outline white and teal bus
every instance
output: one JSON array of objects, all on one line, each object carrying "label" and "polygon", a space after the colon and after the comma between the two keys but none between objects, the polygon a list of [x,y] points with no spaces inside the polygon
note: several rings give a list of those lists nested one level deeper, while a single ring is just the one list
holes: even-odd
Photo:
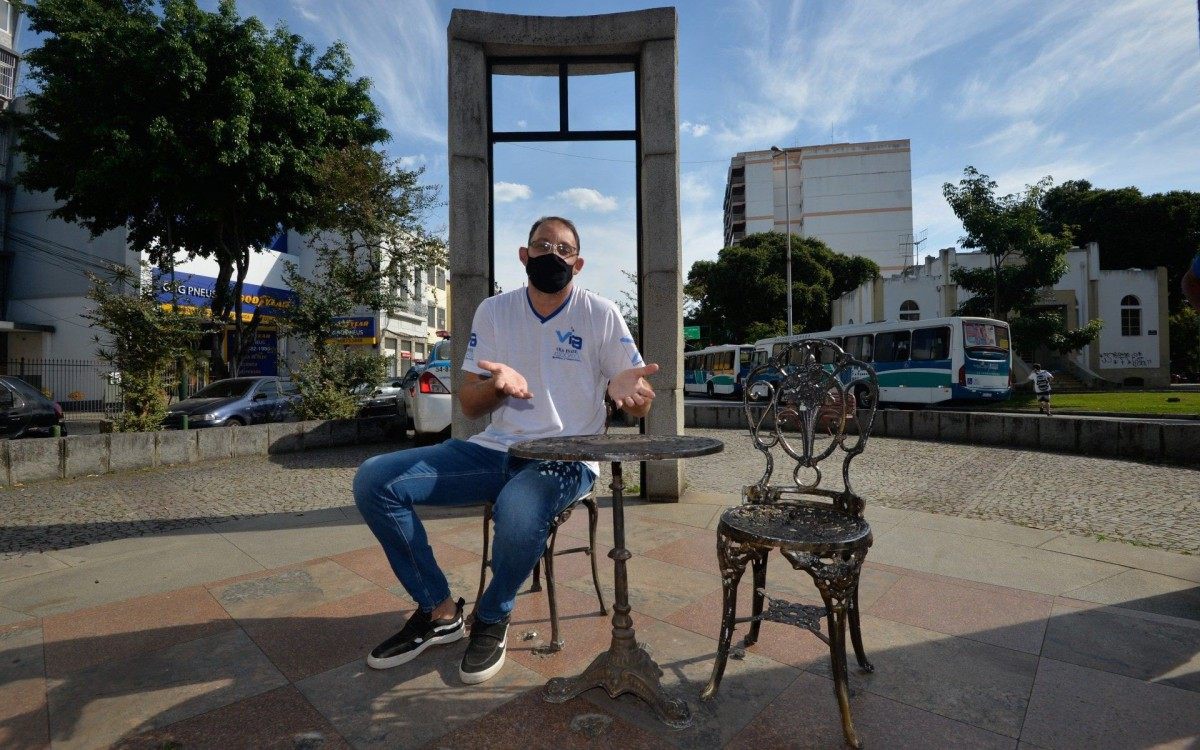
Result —
[{"label": "white and teal bus", "polygon": [[710,397],[723,396],[740,396],[743,383],[750,369],[754,350],[752,345],[729,345],[711,346],[700,350],[684,353],[684,394],[704,394]]},{"label": "white and teal bus", "polygon": [[[840,326],[828,331],[795,335],[791,340],[822,338],[834,341],[853,357],[873,365],[878,378],[880,402],[919,404],[1005,400],[1011,395],[1011,342],[1008,324],[998,320],[970,317],[947,317],[926,320],[888,322]],[[755,342],[754,365],[765,364],[768,357],[781,351],[789,341],[788,337],[776,337]],[[865,403],[868,393],[865,385],[852,388],[859,404]]]}]

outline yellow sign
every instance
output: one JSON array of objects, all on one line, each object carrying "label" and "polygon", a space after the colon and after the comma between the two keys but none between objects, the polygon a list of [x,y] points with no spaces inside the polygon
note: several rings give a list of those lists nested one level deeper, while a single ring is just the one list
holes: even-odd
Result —
[{"label": "yellow sign", "polygon": [[[211,316],[211,309],[208,307],[199,307],[180,304],[174,306],[181,313],[196,315],[201,315],[207,317]],[[248,323],[252,321],[254,314],[253,312],[243,312],[241,315],[242,322]],[[276,316],[264,315],[260,315],[260,321],[264,323],[273,323]],[[173,306],[171,303],[163,303],[159,306],[165,310],[170,310]],[[230,321],[233,317],[232,311],[229,316]]]}]

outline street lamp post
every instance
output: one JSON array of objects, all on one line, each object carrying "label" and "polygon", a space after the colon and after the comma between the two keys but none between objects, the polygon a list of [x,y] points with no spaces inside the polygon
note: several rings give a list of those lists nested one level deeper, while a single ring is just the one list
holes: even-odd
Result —
[{"label": "street lamp post", "polygon": [[790,165],[787,157],[788,149],[782,149],[773,145],[770,150],[775,154],[780,154],[784,155],[785,171],[785,214],[786,270],[787,324],[787,334],[790,338],[793,334],[792,274],[791,232],[790,217],[790,186],[789,179]]}]

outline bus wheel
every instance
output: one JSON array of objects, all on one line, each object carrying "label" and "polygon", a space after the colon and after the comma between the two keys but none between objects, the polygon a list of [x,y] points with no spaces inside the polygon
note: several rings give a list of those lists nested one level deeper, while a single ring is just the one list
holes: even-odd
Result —
[{"label": "bus wheel", "polygon": [[710,399],[715,397],[715,392],[713,384],[710,381],[707,385],[707,394]]}]

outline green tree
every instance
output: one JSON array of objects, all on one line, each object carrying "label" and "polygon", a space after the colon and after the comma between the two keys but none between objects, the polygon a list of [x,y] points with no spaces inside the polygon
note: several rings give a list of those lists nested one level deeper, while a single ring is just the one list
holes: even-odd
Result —
[{"label": "green tree", "polygon": [[1169,327],[1171,340],[1172,370],[1176,372],[1200,372],[1200,337],[1194,334],[1195,319],[1181,293],[1180,281],[1200,243],[1200,192],[1174,191],[1145,195],[1135,187],[1112,189],[1095,188],[1087,180],[1073,180],[1047,190],[1041,208],[1042,225],[1046,231],[1059,232],[1067,228],[1080,243],[1098,242],[1101,269],[1117,269],[1166,267],[1168,279],[1168,305],[1171,312]]},{"label": "green tree", "polygon": [[1180,311],[1169,317],[1169,327],[1171,360],[1171,372],[1191,374],[1193,378],[1200,373],[1200,313],[1187,304],[1181,306]]},{"label": "green tree", "polygon": [[960,184],[944,183],[943,194],[967,232],[961,240],[964,247],[978,249],[992,257],[988,268],[956,268],[951,273],[952,281],[974,295],[959,306],[959,314],[991,317],[1010,322],[1014,338],[1025,351],[1044,345],[1062,353],[1077,350],[1098,337],[1103,322],[1097,320],[1070,332],[1060,314],[1040,307],[1043,291],[1053,287],[1067,270],[1066,255],[1072,244],[1069,233],[1052,234],[1042,230],[1039,223],[1041,203],[1052,182],[1049,176],[1028,187],[1021,194],[995,195],[997,184],[972,166],[967,166]]},{"label": "green tree", "polygon": [[[736,245],[720,249],[716,261],[697,261],[690,270],[684,292],[699,303],[688,320],[689,324],[704,326],[711,343],[740,343],[786,332],[787,287],[786,280],[786,237],[781,232],[750,234]],[[837,253],[817,238],[792,236],[792,277],[793,323],[797,332],[826,330],[830,325],[830,305],[833,300],[879,274],[878,265],[869,259]]]},{"label": "green tree", "polygon": [[156,296],[153,272],[148,266],[143,268],[140,280],[127,266],[113,266],[111,280],[89,273],[92,284],[89,296],[96,306],[83,316],[107,333],[106,337],[95,336],[99,356],[110,364],[120,377],[123,410],[116,420],[117,431],[158,431],[166,414],[169,392],[180,366],[193,367],[196,344],[210,325],[206,318],[179,311],[177,307],[160,303]]},{"label": "green tree", "polygon": [[1047,190],[1040,207],[1042,230],[1053,233],[1069,231],[1078,243],[1098,242],[1101,267],[1105,269],[1152,268],[1164,265],[1168,274],[1169,310],[1177,313],[1184,303],[1180,291],[1180,281],[1200,243],[1200,192],[1174,191],[1145,195],[1136,187],[1109,189],[1094,188],[1087,180],[1071,180]]},{"label": "green tree", "polygon": [[621,298],[615,301],[635,341],[640,341],[640,315],[638,301],[639,278],[637,274],[621,269],[622,274],[631,288],[625,288],[621,290]]},{"label": "green tree", "polygon": [[315,170],[325,188],[314,207],[322,231],[309,240],[317,256],[315,273],[305,277],[294,264],[287,264],[284,278],[297,297],[280,319],[281,331],[304,344],[310,356],[291,373],[301,393],[300,415],[307,419],[352,417],[357,409],[356,388],[376,386],[385,376],[385,359],[371,351],[357,351],[338,344],[334,335],[339,318],[360,310],[393,313],[408,302],[408,287],[415,271],[446,263],[444,242],[425,228],[425,222],[439,195],[436,187],[420,185],[421,172],[402,169],[397,162],[365,146],[329,152]]},{"label": "green tree", "polygon": [[51,192],[59,203],[52,216],[81,224],[94,234],[125,227],[130,247],[168,268],[178,252],[215,259],[219,268],[211,315],[234,326],[228,363],[219,345],[211,345],[214,374],[236,374],[239,362],[253,341],[260,317],[242,321],[242,291],[252,252],[263,249],[283,226],[305,233],[319,227],[314,209],[323,188],[316,167],[327,152],[349,146],[379,143],[386,138],[366,78],[353,79],[351,61],[340,43],[321,54],[281,25],[270,33],[257,18],[240,18],[233,0],[222,0],[215,13],[200,9],[195,0],[44,0],[26,7],[32,30],[45,36],[43,44],[26,56],[34,86],[26,113],[14,116],[27,166],[19,180],[28,189]]}]

